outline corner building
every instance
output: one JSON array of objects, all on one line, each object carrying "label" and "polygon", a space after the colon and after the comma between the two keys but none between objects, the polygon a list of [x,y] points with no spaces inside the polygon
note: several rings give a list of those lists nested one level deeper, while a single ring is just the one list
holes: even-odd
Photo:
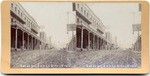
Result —
[{"label": "corner building", "polygon": [[10,13],[11,21],[11,50],[36,50],[40,49],[41,40],[39,36],[38,35],[40,28],[37,23],[32,16],[29,15],[26,11],[20,4],[21,3],[16,2],[12,2],[11,5]]},{"label": "corner building", "polygon": [[107,46],[111,45],[111,42],[104,37],[105,30],[106,28],[101,21],[92,11],[86,4],[82,3],[74,3],[72,4],[73,6],[73,11],[75,12],[76,20],[76,46],[77,49],[75,50],[106,50]]}]

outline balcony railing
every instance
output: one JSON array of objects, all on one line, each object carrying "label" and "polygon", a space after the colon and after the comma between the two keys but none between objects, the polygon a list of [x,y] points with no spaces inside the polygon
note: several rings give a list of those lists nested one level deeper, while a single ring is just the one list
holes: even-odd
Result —
[{"label": "balcony railing", "polygon": [[15,10],[14,12],[14,9],[11,9],[10,14],[11,12],[11,16],[15,17],[17,20],[24,24],[26,23],[24,19],[24,18],[19,15],[18,14]]},{"label": "balcony railing", "polygon": [[30,28],[26,27],[26,25],[16,21],[17,22],[11,22],[11,26],[17,26],[28,32],[30,34],[39,40],[42,40],[38,37],[40,36],[37,36],[37,34],[32,33]]},{"label": "balcony railing", "polygon": [[17,26],[27,31],[31,31],[32,30],[28,27],[26,27],[28,26],[17,21],[15,22],[11,22],[12,27],[13,26]]},{"label": "balcony railing", "polygon": [[91,24],[91,22],[88,17],[87,17],[82,13],[80,11],[76,11],[76,14],[83,20],[89,24]]},{"label": "balcony railing", "polygon": [[11,22],[11,25],[14,26],[18,26],[22,28],[25,28],[22,23],[21,23],[17,21],[13,22]]}]

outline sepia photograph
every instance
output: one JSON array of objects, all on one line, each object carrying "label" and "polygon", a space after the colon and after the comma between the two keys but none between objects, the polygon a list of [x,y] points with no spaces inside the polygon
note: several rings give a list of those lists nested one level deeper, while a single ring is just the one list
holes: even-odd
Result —
[{"label": "sepia photograph", "polygon": [[141,37],[142,39],[141,24],[141,3],[119,3],[87,2],[11,2],[10,9],[10,27],[11,41],[10,58],[10,67],[13,68],[141,68],[141,64],[142,42]]}]

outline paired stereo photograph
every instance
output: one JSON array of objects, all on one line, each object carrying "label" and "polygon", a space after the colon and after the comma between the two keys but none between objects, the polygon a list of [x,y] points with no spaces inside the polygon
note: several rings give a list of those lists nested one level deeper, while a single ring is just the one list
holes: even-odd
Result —
[{"label": "paired stereo photograph", "polygon": [[[43,1],[3,1],[2,4],[2,65],[7,66],[7,69],[2,67],[3,71],[7,73],[39,73],[42,69],[46,71],[41,73],[85,73],[113,73],[146,73],[148,70],[148,36],[148,3],[144,1],[130,2],[117,1],[107,2],[99,1],[95,2],[77,1],[63,1],[59,2]],[[117,71],[118,68],[121,72]]]}]

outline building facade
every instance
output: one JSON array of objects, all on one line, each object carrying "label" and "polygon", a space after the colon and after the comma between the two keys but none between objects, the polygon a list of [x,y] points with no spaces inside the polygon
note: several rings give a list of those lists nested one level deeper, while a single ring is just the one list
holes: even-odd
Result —
[{"label": "building facade", "polygon": [[[141,41],[143,41],[141,40],[141,4],[138,5],[139,6],[139,9],[138,12],[136,12],[137,15],[135,17],[134,19],[140,22],[136,22],[132,26],[133,27],[133,34],[134,34],[134,32],[137,33],[136,41],[133,44],[132,48],[134,51],[141,51],[142,49],[141,49]],[[139,19],[139,20],[136,19]],[[138,18],[138,17],[140,17]]]},{"label": "building facade", "polygon": [[41,31],[40,34],[40,39],[44,42],[46,42],[46,33],[43,31]]},{"label": "building facade", "polygon": [[102,50],[106,49],[108,45],[111,45],[111,42],[104,37],[105,29],[106,29],[102,22],[101,21],[90,9],[86,4],[82,3],[75,3],[71,4],[73,5],[73,11],[75,11],[76,19],[76,37],[75,35],[76,41],[76,50]]},{"label": "building facade", "polygon": [[110,32],[106,32],[105,35],[106,39],[110,41],[111,43],[112,41],[112,34]]},{"label": "building facade", "polygon": [[45,50],[48,49],[47,38],[46,40],[47,36],[46,38],[46,33],[43,31],[40,32],[40,37],[42,44],[41,42],[40,48],[41,50]]},{"label": "building facade", "polygon": [[14,50],[31,50],[40,49],[41,40],[39,36],[38,36],[40,28],[37,23],[32,16],[29,15],[26,11],[21,5],[20,3],[16,2],[12,2],[11,5],[10,13],[11,21],[11,49]]},{"label": "building facade", "polygon": [[106,32],[105,33],[105,37],[108,41],[112,43],[111,45],[107,45],[106,49],[108,50],[112,50],[114,47],[112,38],[112,34],[108,31]]}]

